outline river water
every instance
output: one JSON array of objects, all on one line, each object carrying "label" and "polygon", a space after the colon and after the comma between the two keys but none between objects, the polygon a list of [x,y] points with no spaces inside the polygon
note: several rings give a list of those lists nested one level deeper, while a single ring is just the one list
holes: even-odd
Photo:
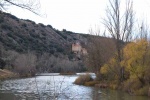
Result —
[{"label": "river water", "polygon": [[42,76],[38,76],[31,78],[16,79],[8,80],[1,82],[0,83],[0,100],[149,100],[149,98],[148,97],[140,96],[131,96],[126,93],[119,91],[107,89],[102,89],[91,87],[81,86],[73,84],[74,80],[78,77],[76,75],[68,76],[60,75],[48,76],[44,75]]}]

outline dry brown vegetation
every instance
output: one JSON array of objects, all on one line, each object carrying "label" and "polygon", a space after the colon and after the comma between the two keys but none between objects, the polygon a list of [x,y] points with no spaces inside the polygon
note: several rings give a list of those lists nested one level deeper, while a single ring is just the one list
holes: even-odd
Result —
[{"label": "dry brown vegetation", "polygon": [[100,83],[100,81],[98,81],[92,80],[94,81],[85,82],[85,84],[83,85],[88,86],[95,86],[95,85]]},{"label": "dry brown vegetation", "polygon": [[87,55],[85,59],[85,63],[86,65],[88,70],[93,72],[96,73],[97,77],[97,80],[101,80],[99,79],[98,79],[100,75],[100,71],[99,70],[101,69],[101,65],[102,66],[109,61],[109,59],[113,56],[115,51],[116,51],[115,47],[115,43],[114,43],[113,39],[102,37],[96,36],[94,36],[90,38],[90,42],[88,46],[88,57]]},{"label": "dry brown vegetation", "polygon": [[0,69],[0,80],[8,79],[11,78],[15,78],[19,76],[17,74],[5,69],[5,70]]},{"label": "dry brown vegetation", "polygon": [[93,80],[90,74],[86,74],[84,75],[80,75],[74,82],[74,84],[81,85],[85,85],[85,83]]},{"label": "dry brown vegetation", "polygon": [[[1,58],[0,67],[2,69],[7,69],[19,74],[22,77],[27,77],[34,76],[35,74],[35,73],[52,72],[59,72],[69,74],[75,74],[75,72],[78,72],[84,70],[82,64],[82,62],[77,61],[69,60],[67,56],[62,55],[57,57],[53,55],[51,55],[47,53],[41,54],[43,55],[38,55],[34,52],[28,51],[28,53],[19,53],[15,51],[11,50],[6,50],[1,44],[0,46],[0,60]],[[3,63],[4,61],[4,65]]]}]

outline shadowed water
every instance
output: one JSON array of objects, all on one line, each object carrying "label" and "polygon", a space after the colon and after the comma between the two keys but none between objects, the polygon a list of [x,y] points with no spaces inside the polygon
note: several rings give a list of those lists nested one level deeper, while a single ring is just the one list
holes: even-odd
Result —
[{"label": "shadowed water", "polygon": [[136,96],[131,96],[126,93],[120,91],[105,89],[100,89],[98,88],[81,86],[73,84],[73,81],[78,77],[76,76],[66,76],[56,75],[54,76],[36,76],[38,77],[20,79],[8,80],[1,82],[0,83],[0,100],[149,100],[148,97]]}]

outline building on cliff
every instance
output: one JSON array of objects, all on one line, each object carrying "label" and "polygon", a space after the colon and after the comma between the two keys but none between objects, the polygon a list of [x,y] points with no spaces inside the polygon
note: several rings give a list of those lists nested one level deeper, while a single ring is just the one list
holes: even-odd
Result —
[{"label": "building on cliff", "polygon": [[79,58],[80,59],[82,55],[87,55],[88,54],[86,49],[81,46],[80,42],[76,42],[72,44],[72,53],[73,51],[76,55],[78,59]]}]

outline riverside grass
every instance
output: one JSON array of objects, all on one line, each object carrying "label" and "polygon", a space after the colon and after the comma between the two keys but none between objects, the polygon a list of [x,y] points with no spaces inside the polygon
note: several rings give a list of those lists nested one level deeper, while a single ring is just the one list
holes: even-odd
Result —
[{"label": "riverside grass", "polygon": [[0,80],[2,80],[14,78],[18,76],[17,74],[10,71],[6,69],[2,69],[4,70],[0,69]]},{"label": "riverside grass", "polygon": [[85,83],[93,80],[90,74],[86,74],[84,75],[80,75],[74,82],[74,84],[80,85],[84,85]]}]

